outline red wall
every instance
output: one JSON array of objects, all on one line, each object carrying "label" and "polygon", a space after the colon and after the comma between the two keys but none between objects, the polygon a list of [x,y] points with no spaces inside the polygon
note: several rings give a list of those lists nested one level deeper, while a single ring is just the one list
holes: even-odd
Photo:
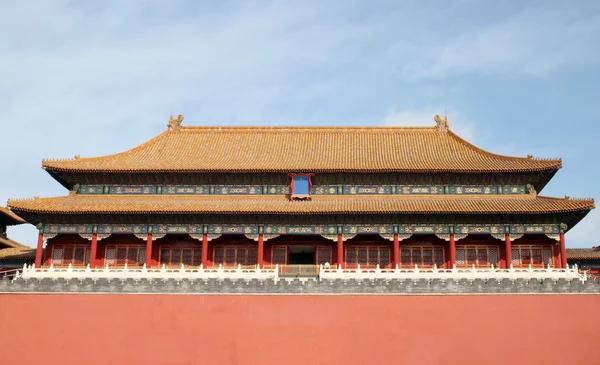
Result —
[{"label": "red wall", "polygon": [[600,363],[600,348],[597,343],[600,318],[597,314],[600,299],[598,295],[416,296],[297,296],[159,295],[70,295],[48,294],[26,295],[0,294],[0,327],[3,334],[0,364],[278,364],[488,364],[551,364]]}]

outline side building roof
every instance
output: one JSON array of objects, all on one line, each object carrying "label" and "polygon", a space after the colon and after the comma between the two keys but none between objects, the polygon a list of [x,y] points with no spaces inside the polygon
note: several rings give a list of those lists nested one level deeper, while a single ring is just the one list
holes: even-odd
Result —
[{"label": "side building roof", "polygon": [[0,206],[0,224],[9,225],[15,225],[22,224],[26,223],[26,221],[10,210],[4,207]]}]

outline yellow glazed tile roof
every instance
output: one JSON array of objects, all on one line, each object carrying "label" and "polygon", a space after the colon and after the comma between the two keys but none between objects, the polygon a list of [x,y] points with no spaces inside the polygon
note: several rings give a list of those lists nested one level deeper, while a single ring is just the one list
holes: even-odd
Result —
[{"label": "yellow glazed tile roof", "polygon": [[591,248],[567,248],[566,251],[568,259],[577,260],[577,259],[582,260],[590,259],[595,260],[600,260],[600,247],[593,247]]},{"label": "yellow glazed tile roof", "polygon": [[0,222],[4,222],[8,225],[16,225],[25,223],[27,222],[7,208],[0,206]]},{"label": "yellow glazed tile roof", "polygon": [[396,171],[508,172],[557,169],[561,167],[561,159],[542,159],[510,157],[489,153],[467,142],[445,127],[392,127],[386,128],[352,127],[185,127],[177,126],[166,131],[145,143],[126,152],[101,157],[43,161],[43,168],[56,171],[103,172],[174,172],[213,171],[236,172],[259,171],[263,172]]},{"label": "yellow glazed tile roof", "polygon": [[0,237],[0,248],[3,246],[5,246],[9,248],[14,248],[16,249],[21,248],[25,248],[29,249],[30,247],[24,245],[13,240],[8,238],[4,238]]},{"label": "yellow glazed tile roof", "polygon": [[315,196],[312,201],[291,201],[285,196],[151,196],[138,195],[130,196],[107,195],[103,196],[81,195],[8,201],[11,208],[17,211],[41,213],[75,214],[96,213],[112,214],[157,213],[177,214],[194,213],[248,214],[255,213],[278,214],[325,214],[338,213],[342,214],[361,213],[502,213],[512,214],[527,213],[554,213],[590,210],[594,208],[594,199],[562,199],[528,195],[497,197],[473,196],[463,196],[451,197],[423,195],[399,196],[384,195],[372,196]]},{"label": "yellow glazed tile roof", "polygon": [[15,248],[8,248],[0,250],[0,260],[13,260],[17,259],[21,260],[28,259],[35,259],[36,250],[26,246]]}]

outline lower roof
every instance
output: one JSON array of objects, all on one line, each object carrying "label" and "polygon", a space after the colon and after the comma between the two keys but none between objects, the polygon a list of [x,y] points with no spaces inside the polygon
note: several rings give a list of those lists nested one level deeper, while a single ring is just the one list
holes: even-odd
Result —
[{"label": "lower roof", "polygon": [[84,195],[68,195],[70,196],[9,201],[10,208],[18,212],[57,214],[246,214],[427,214],[512,214],[559,213],[588,211],[594,208],[594,199],[564,199],[527,195],[494,197],[482,196],[461,196],[457,197],[422,195],[401,196],[393,195],[361,196],[314,196],[311,201],[290,201],[287,196],[153,196],[137,195],[133,196],[103,195],[98,196]]}]

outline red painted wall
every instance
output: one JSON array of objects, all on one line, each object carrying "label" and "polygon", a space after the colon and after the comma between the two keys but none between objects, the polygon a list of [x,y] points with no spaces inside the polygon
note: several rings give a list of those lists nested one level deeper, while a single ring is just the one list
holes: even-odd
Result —
[{"label": "red painted wall", "polygon": [[600,325],[597,309],[600,304],[600,295],[464,296],[277,296],[179,295],[69,295],[46,294],[29,295],[0,294],[0,327],[3,334],[0,364],[266,364],[488,364],[600,364],[600,348],[597,344],[597,332]]}]

